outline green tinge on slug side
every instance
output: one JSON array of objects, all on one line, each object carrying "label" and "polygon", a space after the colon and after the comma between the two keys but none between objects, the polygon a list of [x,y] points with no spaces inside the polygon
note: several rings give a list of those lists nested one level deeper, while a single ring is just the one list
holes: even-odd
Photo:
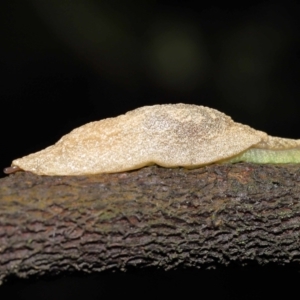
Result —
[{"label": "green tinge on slug side", "polygon": [[263,149],[251,148],[231,158],[223,160],[222,162],[225,163],[245,162],[258,163],[262,164],[267,163],[281,164],[290,163],[300,163],[300,149],[298,148],[289,149],[283,150],[275,150]]}]

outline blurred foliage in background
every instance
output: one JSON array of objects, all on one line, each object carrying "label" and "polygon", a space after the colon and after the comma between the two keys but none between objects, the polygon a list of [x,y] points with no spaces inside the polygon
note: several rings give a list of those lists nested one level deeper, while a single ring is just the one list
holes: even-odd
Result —
[{"label": "blurred foliage in background", "polygon": [[210,1],[205,3],[194,1],[116,0],[112,1],[82,0],[71,1],[67,0],[2,0],[0,12],[0,28],[1,98],[3,134],[7,148],[1,150],[1,167],[8,165],[12,159],[36,151],[57,141],[61,136],[74,128],[87,122],[117,115],[143,105],[183,102],[209,106],[220,110],[232,116],[234,120],[245,123],[274,135],[299,138],[299,75],[299,4],[295,1],[246,1],[238,3]]}]

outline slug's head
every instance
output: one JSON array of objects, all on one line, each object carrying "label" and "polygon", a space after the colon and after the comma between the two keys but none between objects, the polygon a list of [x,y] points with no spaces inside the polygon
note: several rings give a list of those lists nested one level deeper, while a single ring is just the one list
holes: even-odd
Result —
[{"label": "slug's head", "polygon": [[16,166],[13,165],[13,166],[5,168],[3,171],[5,174],[10,174],[14,173],[18,171],[21,171],[22,169],[20,167]]}]

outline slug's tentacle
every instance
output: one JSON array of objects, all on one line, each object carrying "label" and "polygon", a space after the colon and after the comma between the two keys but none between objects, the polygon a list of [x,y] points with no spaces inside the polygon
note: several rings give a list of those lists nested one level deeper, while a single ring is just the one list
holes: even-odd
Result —
[{"label": "slug's tentacle", "polygon": [[8,167],[3,170],[4,173],[6,174],[10,174],[14,173],[18,171],[19,171],[23,170],[19,167],[17,166],[10,166],[12,167]]}]

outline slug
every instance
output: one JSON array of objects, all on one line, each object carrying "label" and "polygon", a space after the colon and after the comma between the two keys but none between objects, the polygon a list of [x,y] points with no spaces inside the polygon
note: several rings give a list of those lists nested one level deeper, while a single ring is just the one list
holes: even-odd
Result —
[{"label": "slug", "polygon": [[22,169],[17,166],[13,165],[10,167],[8,167],[3,170],[4,173],[7,174],[15,173],[16,172],[22,170]]},{"label": "slug", "polygon": [[269,136],[264,132],[256,130],[246,125],[234,122],[230,117],[214,109],[202,106],[186,104],[166,104],[141,107],[114,118],[109,118],[87,124],[75,129],[63,137],[55,144],[43,150],[13,161],[11,167],[6,168],[4,172],[8,174],[21,170],[29,171],[39,175],[80,175],[121,172],[132,170],[155,164],[164,167],[175,167],[196,168],[214,163],[230,163],[242,161],[257,163],[300,163],[300,140],[289,139]]}]

